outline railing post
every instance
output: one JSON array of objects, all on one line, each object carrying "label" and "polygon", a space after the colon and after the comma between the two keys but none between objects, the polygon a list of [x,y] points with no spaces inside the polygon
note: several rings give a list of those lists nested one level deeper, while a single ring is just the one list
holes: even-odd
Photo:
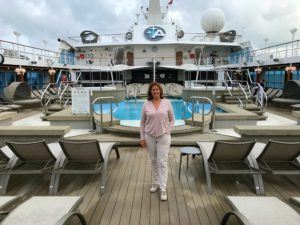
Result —
[{"label": "railing post", "polygon": [[192,121],[191,125],[194,126],[194,103],[195,99],[193,97],[192,100]]},{"label": "railing post", "polygon": [[113,124],[112,120],[113,122],[112,110],[112,100],[110,104],[110,109],[111,121],[110,120],[111,127]]},{"label": "railing post", "polygon": [[216,112],[215,101],[216,99],[215,90],[213,90],[212,95],[212,104],[213,102],[212,107],[212,128],[211,132],[216,132],[215,127],[215,110]]},{"label": "railing post", "polygon": [[100,114],[101,112],[100,121],[101,129],[101,133],[103,133],[103,112],[102,105],[102,101],[100,101]]},{"label": "railing post", "polygon": [[[113,124],[112,105],[113,98],[114,99],[116,98],[112,96],[107,96],[109,97],[99,97],[93,100],[92,105],[93,107],[96,102],[100,102],[100,122],[101,129],[100,130],[101,134],[103,131],[103,107],[102,103],[103,105],[103,100],[110,100],[111,102],[110,101],[111,106],[110,109],[111,109],[110,113],[111,115],[110,122],[111,126]],[[93,113],[95,112],[98,116],[99,114],[99,113],[96,112],[92,106]]]}]

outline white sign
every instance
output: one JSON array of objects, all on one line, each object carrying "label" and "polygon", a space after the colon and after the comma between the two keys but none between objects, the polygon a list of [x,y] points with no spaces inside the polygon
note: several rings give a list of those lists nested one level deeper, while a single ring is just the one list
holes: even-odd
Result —
[{"label": "white sign", "polygon": [[82,87],[75,87],[71,89],[72,99],[72,114],[82,115],[90,115],[90,103],[91,105],[90,98],[90,90]]}]

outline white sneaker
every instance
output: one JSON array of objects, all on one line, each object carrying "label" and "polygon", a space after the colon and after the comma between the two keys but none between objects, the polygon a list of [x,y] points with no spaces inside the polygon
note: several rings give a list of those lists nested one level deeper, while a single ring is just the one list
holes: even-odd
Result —
[{"label": "white sneaker", "polygon": [[152,184],[151,189],[150,187],[150,192],[153,193],[159,190],[159,185],[157,184]]},{"label": "white sneaker", "polygon": [[167,194],[165,190],[161,191],[161,197],[160,195],[161,201],[166,201],[167,199]]}]

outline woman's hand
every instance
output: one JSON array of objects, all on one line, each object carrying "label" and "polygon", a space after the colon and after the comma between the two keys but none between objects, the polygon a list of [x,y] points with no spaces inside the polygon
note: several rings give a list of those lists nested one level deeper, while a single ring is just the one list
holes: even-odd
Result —
[{"label": "woman's hand", "polygon": [[145,140],[141,140],[140,143],[140,145],[144,148],[146,148],[146,141]]}]

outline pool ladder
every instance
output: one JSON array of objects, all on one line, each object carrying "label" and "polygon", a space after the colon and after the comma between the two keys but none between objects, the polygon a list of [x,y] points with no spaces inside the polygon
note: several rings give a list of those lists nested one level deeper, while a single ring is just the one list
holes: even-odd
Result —
[{"label": "pool ladder", "polygon": [[[112,127],[113,121],[113,117],[112,112],[113,114],[113,108],[112,106],[113,102],[116,98],[112,96],[107,96],[105,97],[99,97],[93,100],[92,104],[91,105],[91,112],[92,112],[90,117],[91,129],[94,130],[94,113],[98,115],[100,115],[100,130],[101,134],[103,131],[103,103],[107,103],[109,100],[110,104],[110,124]],[[93,109],[96,108],[93,106],[97,103],[100,103],[100,113],[99,113]]]},{"label": "pool ladder", "polygon": [[[190,97],[192,104],[192,117],[191,126],[194,126],[194,121],[195,107],[195,103],[197,103],[201,102],[202,104],[202,127],[204,131],[204,126],[205,122],[204,117],[212,112],[212,123],[214,123],[215,119],[215,104],[209,98],[205,97],[195,96]],[[210,112],[204,113],[204,109],[205,103],[208,103],[212,105],[212,106],[209,111]]]}]

